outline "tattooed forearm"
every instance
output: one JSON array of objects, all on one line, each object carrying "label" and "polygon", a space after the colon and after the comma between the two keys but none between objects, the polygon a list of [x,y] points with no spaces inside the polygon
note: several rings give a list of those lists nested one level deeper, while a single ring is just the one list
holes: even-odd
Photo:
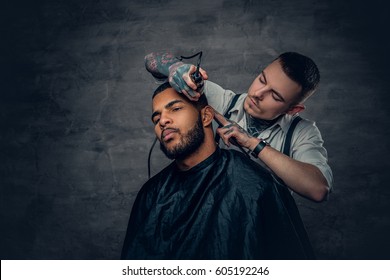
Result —
[{"label": "tattooed forearm", "polygon": [[160,65],[163,67],[168,67],[175,63],[179,61],[173,54],[169,53],[163,53],[159,55],[157,55],[157,59],[161,59]]},{"label": "tattooed forearm", "polygon": [[173,54],[169,53],[151,53],[145,56],[145,66],[148,71],[155,77],[159,79],[163,79],[168,77],[169,75],[169,67],[173,64],[179,61]]}]

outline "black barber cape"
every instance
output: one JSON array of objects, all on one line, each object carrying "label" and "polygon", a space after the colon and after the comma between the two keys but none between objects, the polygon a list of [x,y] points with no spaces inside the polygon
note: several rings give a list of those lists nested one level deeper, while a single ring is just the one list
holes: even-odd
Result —
[{"label": "black barber cape", "polygon": [[313,254],[309,241],[294,200],[286,187],[277,183],[267,171],[238,151],[217,148],[216,152],[199,164],[187,171],[180,171],[174,162],[146,182],[139,192],[132,209],[121,257],[123,259],[312,259]]}]

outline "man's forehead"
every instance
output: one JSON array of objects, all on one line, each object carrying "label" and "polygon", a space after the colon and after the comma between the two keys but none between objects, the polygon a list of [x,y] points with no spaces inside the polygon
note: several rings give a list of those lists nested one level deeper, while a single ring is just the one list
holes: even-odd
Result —
[{"label": "man's forehead", "polygon": [[263,74],[267,74],[267,77],[276,79],[278,81],[287,81],[291,83],[294,83],[298,85],[299,84],[289,77],[283,69],[283,67],[279,59],[275,60],[271,63],[265,68],[264,68],[262,72]]},{"label": "man's forehead", "polygon": [[153,99],[153,108],[156,106],[164,106],[168,104],[174,100],[178,100],[182,102],[188,103],[188,102],[183,95],[178,93],[172,88],[168,88],[163,91],[155,95]]},{"label": "man's forehead", "polygon": [[280,72],[279,71],[284,73],[283,68],[282,70],[282,66],[279,60],[278,59],[271,62],[271,63],[266,66],[263,70],[263,72],[268,70],[269,71],[276,71]]}]

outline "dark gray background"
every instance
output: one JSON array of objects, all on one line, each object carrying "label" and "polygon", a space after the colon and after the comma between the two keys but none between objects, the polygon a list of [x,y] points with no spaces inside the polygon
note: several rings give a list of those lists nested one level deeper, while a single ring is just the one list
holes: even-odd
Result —
[{"label": "dark gray background", "polygon": [[[390,259],[389,170],[389,86],[387,50],[389,46],[387,25],[389,13],[384,1],[296,0],[255,1],[209,0],[185,1],[120,0],[102,1],[89,0],[31,1],[14,0],[1,4],[0,47],[1,63],[0,144],[1,216],[0,259],[118,259],[131,207],[137,191],[147,179],[147,155],[154,136],[150,119],[151,92],[157,86],[144,68],[143,56],[152,51],[171,50],[180,55],[189,55],[200,50],[204,52],[203,65],[212,80],[236,92],[245,92],[258,72],[280,53],[286,51],[298,51],[311,57],[317,62],[322,74],[321,88],[308,102],[304,117],[315,120],[323,134],[335,180],[334,191],[328,202],[318,204],[295,197],[319,259]],[[156,148],[152,162],[154,175],[167,162]]]}]

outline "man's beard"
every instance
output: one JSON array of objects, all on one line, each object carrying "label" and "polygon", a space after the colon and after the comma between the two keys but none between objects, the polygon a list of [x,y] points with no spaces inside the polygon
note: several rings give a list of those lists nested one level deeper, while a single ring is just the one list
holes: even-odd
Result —
[{"label": "man's beard", "polygon": [[179,133],[181,137],[179,144],[168,150],[164,143],[160,141],[160,148],[166,156],[170,159],[183,159],[195,152],[201,145],[204,141],[205,135],[203,128],[203,125],[200,114],[198,119],[193,128],[188,131],[185,135],[182,135],[179,130]]}]

